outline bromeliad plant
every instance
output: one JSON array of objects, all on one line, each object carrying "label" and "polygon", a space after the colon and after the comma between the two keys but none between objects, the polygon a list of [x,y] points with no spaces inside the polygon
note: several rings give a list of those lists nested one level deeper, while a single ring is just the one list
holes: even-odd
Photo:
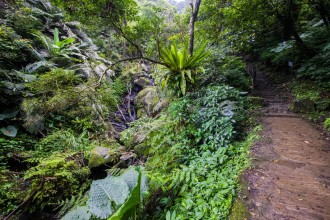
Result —
[{"label": "bromeliad plant", "polygon": [[168,48],[162,48],[160,55],[161,61],[164,63],[168,70],[165,75],[162,83],[162,87],[168,87],[176,92],[180,96],[186,94],[187,88],[187,84],[191,83],[192,85],[195,81],[195,79],[198,72],[205,72],[201,65],[204,60],[210,53],[204,51],[207,43],[203,44],[194,55],[189,55],[188,50],[188,44],[187,42],[182,50],[178,49],[176,42]]}]

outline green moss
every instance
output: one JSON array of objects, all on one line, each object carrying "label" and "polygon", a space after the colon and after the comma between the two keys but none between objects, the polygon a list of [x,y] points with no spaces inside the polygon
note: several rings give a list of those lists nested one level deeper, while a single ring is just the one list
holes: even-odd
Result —
[{"label": "green moss", "polygon": [[245,220],[249,219],[250,214],[246,206],[242,201],[238,200],[236,200],[231,210],[231,213],[229,217],[229,220]]},{"label": "green moss", "polygon": [[0,66],[3,67],[18,67],[29,62],[34,61],[30,59],[33,57],[31,52],[32,48],[31,41],[26,39],[22,39],[12,28],[7,26],[1,23],[0,28]]}]

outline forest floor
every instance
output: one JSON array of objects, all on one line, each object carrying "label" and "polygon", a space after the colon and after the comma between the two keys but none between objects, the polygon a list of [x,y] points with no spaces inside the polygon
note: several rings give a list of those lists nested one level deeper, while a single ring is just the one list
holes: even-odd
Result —
[{"label": "forest floor", "polygon": [[280,84],[273,84],[270,79],[262,73],[257,73],[257,87],[254,95],[259,97],[263,100],[264,106],[261,110],[260,122],[263,127],[261,138],[252,148],[252,164],[251,168],[245,172],[244,177],[247,183],[248,192],[246,198],[247,204],[250,214],[250,219],[266,220],[279,219],[284,220],[289,219],[310,220],[308,219],[323,220],[330,219],[330,147],[329,140],[313,125],[299,116],[289,111],[289,105],[290,93]]}]

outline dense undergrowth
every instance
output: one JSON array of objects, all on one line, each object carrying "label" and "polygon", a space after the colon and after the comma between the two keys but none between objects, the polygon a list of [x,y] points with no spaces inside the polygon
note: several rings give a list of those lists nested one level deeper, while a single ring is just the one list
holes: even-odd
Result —
[{"label": "dense undergrowth", "polygon": [[[150,195],[146,204],[147,214],[144,219],[164,219],[166,211],[177,214],[175,219],[213,219],[226,218],[230,212],[231,206],[236,194],[238,177],[243,169],[247,167],[248,161],[249,148],[255,136],[251,135],[246,139],[242,132],[238,133],[236,127],[241,126],[246,118],[244,111],[246,104],[246,100],[238,90],[227,86],[211,86],[190,94],[186,97],[172,102],[167,111],[154,120],[146,119],[138,119],[130,129],[125,131],[122,138],[124,142],[131,143],[140,136],[144,136],[144,140],[138,144],[140,149],[145,149],[144,154],[149,156],[146,166],[150,179]],[[156,209],[152,206],[157,205]]]},{"label": "dense undergrowth", "polygon": [[[166,52],[163,48],[161,59],[168,64],[165,69],[155,66],[151,69],[140,63],[126,63],[109,68],[111,62],[105,59],[118,59],[121,53],[132,54],[130,45],[121,45],[112,30],[101,36],[95,36],[95,42],[101,47],[99,51],[88,36],[82,32],[80,22],[67,22],[59,10],[48,2],[40,0],[9,3],[1,14],[0,38],[1,90],[1,125],[0,150],[1,168],[0,195],[1,217],[13,219],[22,217],[30,219],[40,218],[87,219],[125,219],[136,216],[142,219],[166,218],[169,214],[173,219],[211,219],[226,218],[229,214],[237,190],[238,176],[248,163],[248,150],[254,136],[247,136],[251,124],[247,123],[249,99],[243,91],[249,91],[250,79],[245,74],[245,65],[241,59],[214,47],[211,53],[204,50],[207,44],[200,47],[195,56],[188,56],[187,45],[179,43]],[[136,121],[129,125],[129,129],[120,134],[112,122],[125,126],[134,116],[134,104],[139,109]],[[149,12],[155,13],[158,9],[146,4],[140,25],[145,24]],[[183,67],[170,68],[173,56],[180,63],[187,61]],[[145,169],[134,169],[122,170],[132,165],[143,165]],[[149,41],[149,56],[158,45]],[[88,23],[88,30],[101,31]],[[108,34],[113,45],[109,47]],[[134,100],[123,105],[132,96]],[[156,31],[150,26],[150,33]],[[141,206],[142,194],[145,200]],[[150,75],[155,78],[155,86]],[[170,69],[171,73],[166,73],[166,69]],[[130,36],[137,34],[133,31]],[[110,47],[113,51],[107,52]]]},{"label": "dense undergrowth", "polygon": [[[305,46],[297,43],[297,39],[268,33],[285,30],[276,20],[274,12],[265,1],[233,1],[229,4],[212,0],[202,4],[200,14],[201,20],[196,21],[195,53],[189,54],[187,41],[190,10],[179,12],[165,1],[138,1],[128,0],[98,1],[69,1],[26,0],[22,1],[5,1],[4,8],[0,10],[0,169],[0,218],[48,219],[52,218],[75,219],[228,219],[238,190],[239,175],[249,164],[249,148],[257,137],[258,128],[252,129],[255,125],[249,112],[254,109],[247,94],[251,91],[253,77],[246,74],[245,56],[257,58],[262,66],[284,73],[285,79],[290,79],[290,87],[294,96],[292,108],[299,112],[309,112],[310,117],[323,124],[326,129],[330,129],[329,114],[330,103],[329,88],[329,29],[319,16],[314,16],[312,7],[302,9],[298,31]],[[278,13],[284,13],[286,6],[278,5]],[[254,13],[256,7],[260,13]]]}]

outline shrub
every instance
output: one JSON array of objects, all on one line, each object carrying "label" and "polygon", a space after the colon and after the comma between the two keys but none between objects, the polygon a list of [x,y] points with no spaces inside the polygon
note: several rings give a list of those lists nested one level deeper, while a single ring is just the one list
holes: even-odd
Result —
[{"label": "shrub", "polygon": [[252,81],[250,77],[246,71],[246,65],[242,59],[238,57],[234,56],[223,56],[224,51],[218,50],[215,49],[209,59],[207,65],[207,71],[203,74],[198,77],[199,85],[202,86],[225,84],[244,91],[248,91],[251,89]]},{"label": "shrub", "polygon": [[58,130],[40,140],[36,145],[35,150],[32,157],[30,161],[43,159],[51,155],[52,152],[63,152],[61,153],[70,152],[79,152],[84,153],[85,156],[89,154],[90,150],[93,148],[93,144],[88,140],[87,134],[88,133],[84,132],[78,136],[74,134],[72,130]]},{"label": "shrub", "polygon": [[328,130],[329,132],[330,130],[330,118],[327,118],[324,122],[324,128]]},{"label": "shrub", "polygon": [[113,82],[104,82],[98,87],[95,83],[94,78],[84,83],[74,72],[61,69],[55,69],[50,72],[43,74],[36,80],[26,84],[27,88],[34,94],[32,97],[23,99],[22,108],[25,113],[25,126],[31,133],[37,133],[45,129],[52,130],[56,128],[66,128],[75,126],[76,130],[81,132],[87,129],[93,129],[96,131],[108,126],[105,122],[109,115],[110,110],[115,110],[123,92],[125,87],[120,78],[117,79]]}]

